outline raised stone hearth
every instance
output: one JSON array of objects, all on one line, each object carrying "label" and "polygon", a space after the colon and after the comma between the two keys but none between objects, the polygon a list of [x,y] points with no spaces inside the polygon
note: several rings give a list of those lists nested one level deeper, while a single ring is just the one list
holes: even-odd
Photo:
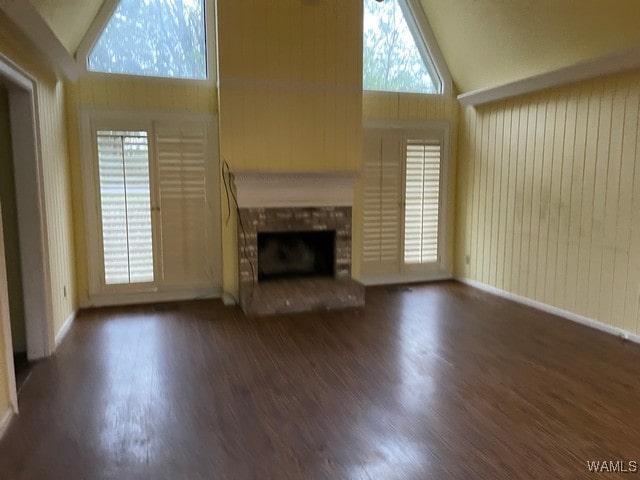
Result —
[{"label": "raised stone hearth", "polygon": [[[238,193],[239,217],[238,228],[240,305],[247,315],[263,315],[364,306],[364,286],[351,278],[351,207],[353,199],[353,178],[342,175],[333,175],[333,181],[325,174],[235,174],[235,180]],[[319,260],[333,262],[333,265],[316,265]],[[269,255],[268,261],[260,259],[261,252]],[[334,248],[333,254],[327,254],[327,248]],[[326,232],[322,235],[313,235],[314,232]],[[269,244],[259,238],[267,237]],[[270,270],[278,275],[268,275]]]},{"label": "raised stone hearth", "polygon": [[278,314],[328,310],[364,306],[364,288],[362,284],[351,279],[340,280],[318,277],[316,278],[303,278],[295,280],[277,280],[266,282],[262,282],[252,289],[243,297],[242,310],[248,315],[257,315],[257,316]]}]

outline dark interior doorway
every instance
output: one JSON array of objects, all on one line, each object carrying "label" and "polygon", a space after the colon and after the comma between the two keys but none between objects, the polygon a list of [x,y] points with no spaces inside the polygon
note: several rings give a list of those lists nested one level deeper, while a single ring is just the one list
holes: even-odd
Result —
[{"label": "dark interior doorway", "polygon": [[2,226],[6,265],[12,345],[16,380],[16,387],[18,391],[28,376],[30,369],[30,364],[27,359],[27,350],[23,284],[20,260],[21,256],[19,236],[14,165],[14,158],[12,150],[11,125],[11,117],[9,103],[9,93],[6,87],[0,83],[0,203],[2,211]]}]

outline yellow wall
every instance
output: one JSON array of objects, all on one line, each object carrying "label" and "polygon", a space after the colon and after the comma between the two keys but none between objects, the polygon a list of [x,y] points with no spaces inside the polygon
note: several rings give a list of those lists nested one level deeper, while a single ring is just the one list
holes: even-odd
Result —
[{"label": "yellow wall", "polygon": [[80,108],[98,108],[140,111],[144,110],[181,111],[196,113],[213,113],[217,111],[217,93],[213,83],[127,76],[96,74],[88,74],[75,84],[66,84],[67,119],[71,168],[71,180],[73,195],[73,220],[75,228],[76,262],[76,270],[79,304],[86,304],[89,298],[88,285],[88,274],[83,186],[82,179],[81,152],[78,121]]},{"label": "yellow wall", "polygon": [[24,310],[18,229],[12,149],[11,148],[11,138],[8,91],[0,84],[0,201],[2,205],[2,218],[7,275],[9,304],[13,350],[17,352],[26,352],[26,339]]},{"label": "yellow wall", "polygon": [[[238,170],[293,171],[359,171],[361,162],[362,134],[361,60],[362,40],[362,3],[337,0],[310,1],[290,0],[219,0],[217,4],[219,55],[220,97],[220,157]],[[235,218],[223,231],[223,281],[226,291],[235,292],[237,288],[237,260]]]},{"label": "yellow wall", "polygon": [[375,120],[440,121],[449,121],[455,128],[458,120],[458,103],[454,97],[448,97],[437,95],[430,95],[406,93],[376,92],[364,91],[363,96],[363,117],[364,121]]},{"label": "yellow wall", "polygon": [[458,275],[639,334],[640,252],[640,170],[637,166],[640,155],[639,131],[640,72],[579,84],[461,112],[457,226],[456,268]]},{"label": "yellow wall", "polygon": [[[48,245],[52,286],[53,320],[55,333],[59,332],[66,319],[72,314],[76,307],[75,294],[75,282],[73,268],[75,255],[72,234],[71,214],[72,210],[68,178],[69,168],[65,114],[64,88],[61,83],[35,60],[37,56],[30,52],[28,44],[4,16],[0,14],[0,53],[14,62],[35,79],[37,83],[36,102],[37,115],[41,144],[41,158],[43,167],[44,193],[44,203],[49,214],[47,223],[48,235]],[[13,375],[13,372],[8,372],[5,364],[3,347],[0,342],[0,370],[5,375]],[[0,418],[9,405],[0,400]],[[66,298],[64,292],[66,286]]]},{"label": "yellow wall", "polygon": [[55,332],[59,332],[65,322],[77,307],[75,272],[75,260],[76,256],[74,247],[72,215],[73,209],[71,198],[69,156],[65,106],[64,85],[61,81],[53,83],[38,82],[38,105],[42,152],[42,159],[44,183],[44,192],[47,212],[47,225],[51,274],[53,315]]},{"label": "yellow wall", "polygon": [[[69,183],[69,157],[67,147],[67,135],[65,117],[64,85],[37,62],[34,55],[29,53],[22,38],[4,17],[0,17],[0,52],[16,63],[37,81],[37,112],[41,145],[41,162],[43,166],[44,192],[44,207],[49,211],[47,226],[52,287],[53,319],[56,334],[76,307],[75,295],[74,260],[75,255],[72,234],[71,214],[72,210]],[[65,287],[67,292],[66,298],[64,294]]]}]

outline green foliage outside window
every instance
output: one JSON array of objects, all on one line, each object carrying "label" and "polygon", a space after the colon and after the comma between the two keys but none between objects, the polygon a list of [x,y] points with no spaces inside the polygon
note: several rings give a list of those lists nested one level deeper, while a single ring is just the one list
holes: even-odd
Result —
[{"label": "green foliage outside window", "polygon": [[[439,86],[430,73],[425,62],[425,58],[418,47],[414,34],[418,28],[411,29],[402,9],[397,0],[387,0],[380,2],[373,0],[364,0],[363,70],[363,86],[364,90],[403,92],[432,93],[439,93]],[[421,37],[418,41],[422,42]]]},{"label": "green foliage outside window", "polygon": [[89,71],[189,79],[207,79],[204,0],[121,0],[114,13],[89,55],[88,66]]}]

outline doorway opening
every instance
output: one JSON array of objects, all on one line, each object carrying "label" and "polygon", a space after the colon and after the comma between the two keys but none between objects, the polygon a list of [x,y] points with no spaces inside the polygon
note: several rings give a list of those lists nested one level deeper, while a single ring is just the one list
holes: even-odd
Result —
[{"label": "doorway opening", "polygon": [[30,369],[30,363],[27,358],[25,317],[22,275],[20,261],[20,252],[14,168],[14,159],[12,151],[11,132],[11,122],[9,104],[9,91],[5,85],[0,84],[0,201],[7,285],[8,302],[10,318],[12,348],[16,381],[16,388],[18,392],[28,376]]},{"label": "doorway opening", "polygon": [[5,354],[6,376],[13,409],[17,412],[17,384],[23,383],[27,376],[29,362],[49,355],[53,349],[54,342],[50,293],[50,280],[42,185],[42,178],[38,145],[38,126],[36,120],[36,83],[9,60],[0,56],[0,184],[0,255],[0,326],[5,345],[0,345],[0,354]]}]

